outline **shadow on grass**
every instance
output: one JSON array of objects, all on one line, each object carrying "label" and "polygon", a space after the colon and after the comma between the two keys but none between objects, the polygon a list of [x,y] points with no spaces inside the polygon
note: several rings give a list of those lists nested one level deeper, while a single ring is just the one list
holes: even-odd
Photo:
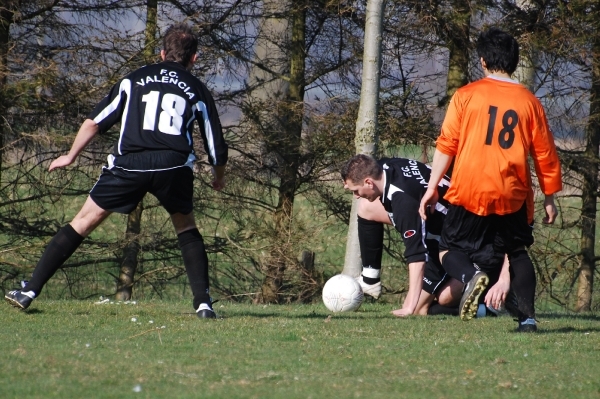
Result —
[{"label": "shadow on grass", "polygon": [[45,311],[35,308],[28,308],[30,309],[21,310],[17,310],[20,312],[25,314],[29,314],[33,315],[38,314],[43,314],[44,312]]},{"label": "shadow on grass", "polygon": [[305,314],[295,314],[284,312],[260,312],[228,311],[224,314],[220,314],[217,312],[219,318],[243,317],[264,318],[279,318],[304,319],[341,320],[339,319],[348,320],[360,320],[362,319],[367,320],[389,318],[389,315],[385,314],[373,314],[366,317],[362,316],[361,314],[366,312],[352,313],[354,312],[336,314],[312,312]]},{"label": "shadow on grass", "polygon": [[536,317],[542,319],[570,319],[583,320],[600,321],[600,315],[592,314],[588,313],[584,314],[566,313],[537,313]]},{"label": "shadow on grass", "polygon": [[582,334],[589,333],[596,333],[600,332],[600,327],[596,328],[586,328],[564,327],[554,329],[542,327],[534,334],[559,334],[582,333]]}]

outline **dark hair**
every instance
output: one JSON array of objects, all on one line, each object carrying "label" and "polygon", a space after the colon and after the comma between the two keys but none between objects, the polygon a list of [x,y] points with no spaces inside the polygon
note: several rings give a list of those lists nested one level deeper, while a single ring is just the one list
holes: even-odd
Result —
[{"label": "dark hair", "polygon": [[476,43],[476,49],[479,56],[485,61],[487,69],[491,72],[504,72],[510,75],[516,70],[519,59],[519,45],[515,38],[511,35],[497,28],[493,27],[483,32],[479,36]]},{"label": "dark hair", "polygon": [[382,166],[371,156],[364,154],[357,154],[350,159],[341,169],[341,175],[344,182],[348,180],[356,184],[362,183],[365,178],[370,177],[375,179],[379,179],[383,172]]},{"label": "dark hair", "polygon": [[186,66],[187,66],[194,54],[196,54],[198,47],[198,40],[192,29],[188,25],[181,23],[170,26],[167,30],[163,39],[163,49],[165,53],[165,61],[174,61]]}]

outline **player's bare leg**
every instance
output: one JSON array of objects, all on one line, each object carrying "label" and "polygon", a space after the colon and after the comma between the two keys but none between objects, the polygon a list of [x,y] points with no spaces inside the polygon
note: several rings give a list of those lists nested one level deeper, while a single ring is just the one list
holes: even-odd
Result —
[{"label": "player's bare leg", "polygon": [[89,195],[86,201],[76,216],[70,223],[74,230],[81,236],[86,237],[108,217],[112,212],[103,209],[96,204]]}]

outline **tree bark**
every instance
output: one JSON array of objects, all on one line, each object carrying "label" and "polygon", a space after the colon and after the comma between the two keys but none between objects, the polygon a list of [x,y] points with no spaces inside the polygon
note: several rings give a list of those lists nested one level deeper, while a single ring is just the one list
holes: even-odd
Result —
[{"label": "tree bark", "polygon": [[264,3],[265,17],[260,28],[260,37],[257,43],[255,60],[257,64],[253,69],[249,80],[250,84],[258,87],[251,95],[251,100],[267,105],[275,104],[274,108],[259,112],[260,123],[264,131],[264,144],[267,152],[275,154],[277,175],[279,179],[277,190],[278,199],[272,216],[274,229],[272,248],[269,259],[264,267],[265,276],[261,288],[260,300],[265,303],[279,303],[281,299],[280,293],[285,273],[290,263],[297,262],[290,252],[289,238],[293,228],[293,208],[298,182],[305,85],[305,57],[306,1],[281,1],[271,0]]},{"label": "tree bark", "polygon": [[600,40],[597,33],[600,32],[600,24],[596,17],[596,27],[592,42],[592,71],[591,75],[592,83],[590,91],[590,113],[586,131],[585,151],[583,155],[585,166],[582,170],[582,189],[580,259],[577,292],[577,302],[575,310],[578,312],[591,310],[595,264],[596,219],[597,213],[597,195],[599,186],[598,179],[600,156]]},{"label": "tree bark", "polygon": [[[138,259],[141,246],[139,239],[139,234],[141,230],[141,221],[143,209],[143,199],[133,212],[128,215],[126,231],[126,245],[123,250],[122,263],[117,285],[116,300],[130,300],[132,296],[133,286],[136,272],[138,265]],[[158,0],[147,0],[147,14],[145,32],[145,46],[143,56],[146,63],[153,63],[155,41],[157,26],[157,12]]]},{"label": "tree bark", "polygon": [[[368,0],[366,12],[361,95],[356,125],[355,140],[356,154],[362,153],[375,156],[377,154],[378,138],[377,130],[381,65],[381,48],[383,29],[383,17],[385,6],[385,0]],[[358,278],[362,270],[362,264],[358,240],[357,223],[357,200],[353,197],[348,231],[344,264],[342,273]]]},{"label": "tree bark", "polygon": [[138,258],[141,246],[139,240],[139,236],[141,229],[141,220],[143,208],[142,202],[140,202],[134,211],[129,214],[127,220],[127,226],[125,238],[126,245],[123,251],[122,261],[117,286],[116,296],[115,299],[123,301],[130,300],[132,296],[133,287],[135,280],[135,276],[138,266]]},{"label": "tree bark", "polygon": [[5,92],[8,73],[8,57],[10,37],[10,27],[13,21],[14,14],[14,10],[10,7],[12,2],[9,1],[5,6],[0,7],[0,184],[2,180],[2,176],[4,147],[7,120],[5,115],[9,100],[5,96]]},{"label": "tree bark", "polygon": [[[290,237],[293,220],[293,207],[297,185],[297,176],[299,164],[302,124],[304,93],[304,72],[305,54],[304,50],[305,34],[305,22],[306,12],[302,1],[296,1],[294,5],[291,19],[292,25],[289,92],[283,107],[283,128],[280,152],[283,163],[279,164],[280,170],[279,200],[274,215],[275,226],[278,238]],[[280,302],[279,293],[283,280],[283,275],[291,258],[285,253],[281,253],[278,249],[285,248],[286,241],[277,244],[278,248],[274,254],[273,261],[267,273],[264,284],[268,289],[263,291],[263,302]]]},{"label": "tree bark", "polygon": [[470,27],[471,11],[470,2],[466,0],[454,0],[452,10],[452,18],[445,31],[446,40],[446,44],[449,51],[449,60],[446,90],[446,95],[440,105],[445,107],[456,90],[468,83],[469,58],[470,42],[469,38],[470,32]]}]

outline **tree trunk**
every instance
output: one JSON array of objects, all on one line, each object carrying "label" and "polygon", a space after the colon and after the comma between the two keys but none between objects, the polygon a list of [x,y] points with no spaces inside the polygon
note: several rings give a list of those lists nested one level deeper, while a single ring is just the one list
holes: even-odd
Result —
[{"label": "tree trunk", "polygon": [[305,1],[294,1],[290,16],[291,28],[290,55],[289,53],[290,67],[289,82],[287,96],[281,104],[281,120],[283,130],[279,132],[280,137],[278,141],[280,160],[279,168],[280,180],[278,191],[279,199],[274,214],[275,236],[276,244],[272,252],[271,261],[267,267],[262,289],[262,301],[268,303],[280,303],[280,292],[285,271],[290,263],[294,262],[293,254],[286,251],[293,226],[293,207],[297,185],[297,175],[299,166],[304,100],[305,42],[306,6]]},{"label": "tree trunk", "polygon": [[285,272],[291,263],[298,263],[292,252],[290,236],[293,230],[293,206],[298,183],[298,173],[304,105],[305,43],[306,1],[290,1],[268,0],[263,3],[263,18],[259,27],[254,56],[255,65],[251,71],[248,81],[253,91],[249,96],[250,106],[256,110],[251,113],[263,135],[260,139],[266,155],[274,158],[275,165],[274,170],[278,179],[277,192],[277,203],[272,214],[273,228],[270,256],[263,266],[264,278],[258,300],[264,303],[279,303],[281,299],[281,289]]},{"label": "tree trunk", "polygon": [[[355,133],[355,146],[357,154],[361,153],[375,156],[377,152],[378,140],[378,134],[377,130],[381,63],[381,49],[383,26],[383,17],[385,6],[385,0],[368,0],[366,13],[361,94]],[[342,273],[358,278],[362,270],[362,264],[358,242],[357,221],[357,214],[356,210],[357,200],[353,198],[352,203],[346,247],[344,266]]]},{"label": "tree trunk", "polygon": [[[126,231],[126,245],[123,252],[121,268],[117,285],[116,300],[130,300],[132,296],[132,292],[135,274],[138,266],[138,258],[141,247],[139,240],[139,234],[141,230],[141,221],[143,209],[143,201],[140,201],[135,210],[128,215]],[[145,31],[145,46],[143,54],[145,62],[149,63],[153,62],[155,41],[157,25],[157,8],[158,0],[147,0],[147,15]]]},{"label": "tree trunk", "polygon": [[[523,42],[521,39],[520,43],[519,58],[519,63],[513,77],[530,90],[530,91],[535,92],[535,75],[537,60],[537,53],[530,42]],[[529,13],[537,11],[538,5],[532,0],[517,0],[516,3],[517,7],[523,11]]]},{"label": "tree trunk", "polygon": [[10,47],[9,43],[10,39],[10,27],[13,21],[14,11],[10,9],[10,4],[6,4],[5,6],[0,7],[0,184],[2,180],[2,174],[5,136],[7,120],[6,119],[6,110],[8,107],[9,100],[5,97],[5,92],[8,73],[8,52]]},{"label": "tree trunk", "polygon": [[[581,217],[580,264],[577,289],[577,302],[575,310],[579,312],[591,310],[595,264],[596,217],[597,213],[597,195],[599,186],[598,178],[600,155],[600,38],[597,34],[593,36],[592,51],[592,83],[590,91],[590,113],[586,133],[586,146],[584,154],[585,166],[582,175],[582,200]],[[596,32],[600,32],[600,26],[596,18]]]},{"label": "tree trunk", "polygon": [[143,208],[142,202],[140,202],[134,211],[128,215],[125,239],[126,245],[123,251],[122,260],[119,277],[117,284],[116,300],[126,301],[131,299],[135,275],[138,265],[138,258],[141,246],[139,242],[139,234],[141,230],[141,220]]},{"label": "tree trunk", "polygon": [[449,60],[446,90],[446,95],[439,105],[445,107],[456,90],[468,83],[469,58],[470,42],[469,38],[470,32],[470,25],[471,11],[470,2],[466,0],[454,0],[452,8],[453,17],[445,32],[446,40],[446,44],[449,51]]},{"label": "tree trunk", "polygon": [[147,11],[145,31],[145,37],[144,58],[146,64],[150,64],[156,61],[155,59],[156,55],[155,49],[156,45],[157,21],[157,14],[158,0],[147,0]]}]

